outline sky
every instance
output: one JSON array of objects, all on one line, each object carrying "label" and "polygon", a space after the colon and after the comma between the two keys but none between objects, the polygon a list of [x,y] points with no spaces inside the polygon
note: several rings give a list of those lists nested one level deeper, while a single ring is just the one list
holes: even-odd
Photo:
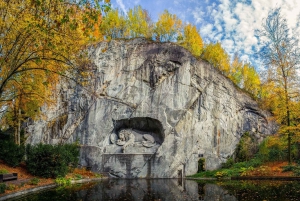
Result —
[{"label": "sky", "polygon": [[260,47],[260,42],[256,36],[257,30],[261,29],[263,19],[267,17],[269,10],[280,7],[283,15],[287,20],[290,29],[295,29],[300,34],[300,0],[172,0],[111,0],[112,6],[114,8],[118,8],[124,12],[125,12],[137,5],[141,5],[143,9],[148,10],[153,21],[156,21],[161,13],[166,9],[171,13],[177,15],[183,21],[197,26],[203,39],[206,43],[211,42],[221,42],[223,48],[228,52],[232,59],[234,54],[237,53],[242,60],[247,62],[251,62],[256,68],[260,68],[261,64],[257,58]]}]

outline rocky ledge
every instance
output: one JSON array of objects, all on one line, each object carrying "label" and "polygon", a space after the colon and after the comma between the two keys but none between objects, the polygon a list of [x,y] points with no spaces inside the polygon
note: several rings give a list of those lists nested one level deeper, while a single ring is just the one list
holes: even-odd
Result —
[{"label": "rocky ledge", "polygon": [[251,132],[259,142],[266,136],[276,132],[276,124],[270,120],[270,114],[260,109],[255,101],[235,87],[233,83],[207,62],[195,58],[185,49],[173,43],[156,43],[141,38],[127,41],[123,40],[99,43],[96,47],[90,47],[89,52],[92,59],[90,81],[85,87],[80,86],[71,81],[62,81],[56,92],[57,104],[49,108],[42,108],[46,118],[27,124],[28,143],[69,143],[78,140],[82,146],[80,160],[82,165],[91,167],[93,171],[106,172],[115,177],[138,178],[150,177],[155,178],[164,178],[179,177],[196,173],[198,169],[198,160],[205,157],[205,168],[210,170],[218,168],[229,157],[234,153],[237,143],[245,132]]}]

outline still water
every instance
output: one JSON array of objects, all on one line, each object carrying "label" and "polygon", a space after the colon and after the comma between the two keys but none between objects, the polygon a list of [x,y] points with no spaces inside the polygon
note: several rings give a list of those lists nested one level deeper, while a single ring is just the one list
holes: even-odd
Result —
[{"label": "still water", "polygon": [[139,179],[135,180],[105,180],[98,183],[93,183],[57,189],[53,189],[14,200],[25,201],[108,201],[195,201],[245,201],[287,201],[300,200],[300,182],[290,181],[222,181],[214,182],[187,180],[166,179]]}]

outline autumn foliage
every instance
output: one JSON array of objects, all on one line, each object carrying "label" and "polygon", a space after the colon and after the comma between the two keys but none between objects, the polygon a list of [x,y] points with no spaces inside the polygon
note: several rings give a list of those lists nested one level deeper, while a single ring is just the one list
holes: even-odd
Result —
[{"label": "autumn foliage", "polygon": [[102,9],[105,4],[99,4],[103,1],[90,1],[46,0],[4,0],[0,2],[0,103],[1,113],[5,113],[5,118],[1,118],[2,124],[15,127],[16,132],[15,139],[16,143],[20,144],[20,139],[16,133],[20,133],[20,123],[29,117],[34,119],[40,112],[40,107],[44,105],[48,105],[52,103],[51,94],[57,83],[60,76],[70,75],[73,70],[79,68],[77,64],[79,60],[84,60],[85,56],[84,47],[92,41],[101,39],[99,32],[98,26],[100,22]]},{"label": "autumn foliage", "polygon": [[279,124],[286,125],[281,128],[282,133],[289,131],[294,137],[294,142],[299,141],[297,137],[300,129],[300,117],[299,92],[297,72],[292,66],[298,66],[296,57],[289,61],[286,56],[277,61],[278,56],[266,53],[277,52],[281,56],[280,50],[295,52],[293,48],[288,49],[287,46],[290,38],[273,46],[264,44],[273,51],[262,53],[269,68],[264,77],[260,76],[254,66],[240,59],[237,53],[232,59],[219,41],[204,42],[196,26],[182,21],[179,17],[166,10],[159,15],[156,22],[152,21],[150,13],[139,5],[123,13],[117,9],[110,8],[109,0],[80,0],[76,1],[66,0],[2,0],[0,4],[0,107],[2,130],[10,126],[16,129],[15,140],[19,144],[20,123],[26,119],[40,117],[41,106],[48,106],[54,103],[52,93],[61,75],[70,79],[80,76],[88,76],[83,68],[89,62],[86,56],[85,47],[95,42],[123,38],[128,39],[138,37],[144,37],[150,40],[162,42],[173,42],[185,48],[198,58],[205,60],[220,71],[223,75],[227,77],[238,87],[249,93],[255,99],[259,101],[262,107],[271,111]]}]

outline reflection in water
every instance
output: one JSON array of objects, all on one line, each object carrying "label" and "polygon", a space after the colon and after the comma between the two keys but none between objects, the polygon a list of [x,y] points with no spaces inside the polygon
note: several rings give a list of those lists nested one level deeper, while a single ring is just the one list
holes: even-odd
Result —
[{"label": "reflection in water", "polygon": [[196,182],[192,180],[162,179],[140,179],[128,180],[104,180],[99,183],[86,187],[86,186],[68,188],[61,190],[51,190],[31,195],[16,200],[29,201],[36,201],[40,200],[47,201],[53,200],[58,201],[128,201],[212,201],[231,201],[244,200],[248,201],[275,200],[296,200],[300,197],[299,184],[298,182],[253,182],[233,181],[213,183]]}]

